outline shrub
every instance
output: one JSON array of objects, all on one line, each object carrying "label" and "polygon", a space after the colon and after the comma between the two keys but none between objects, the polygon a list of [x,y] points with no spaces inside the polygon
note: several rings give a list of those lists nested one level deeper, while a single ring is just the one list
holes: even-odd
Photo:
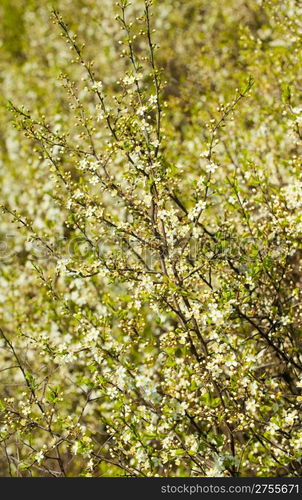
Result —
[{"label": "shrub", "polygon": [[[49,23],[47,6],[16,0],[6,17],[9,34],[2,45],[4,76],[1,84],[10,113],[2,111],[2,234],[1,293],[2,381],[1,474],[17,476],[297,476],[301,474],[299,403],[301,399],[301,273],[302,191],[300,150],[302,108],[298,107],[301,93],[301,34],[299,1],[172,1],[104,2],[63,0],[52,14],[53,25]],[[11,40],[17,17],[23,29]]]}]

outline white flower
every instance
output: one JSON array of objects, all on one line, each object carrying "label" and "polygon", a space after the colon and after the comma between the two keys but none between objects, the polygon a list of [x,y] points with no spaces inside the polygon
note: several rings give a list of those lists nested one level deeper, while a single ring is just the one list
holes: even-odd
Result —
[{"label": "white flower", "polygon": [[245,281],[248,286],[253,287],[254,285],[253,279],[249,274],[247,277],[246,275]]},{"label": "white flower", "polygon": [[217,170],[218,166],[214,162],[210,161],[206,166],[205,168],[207,173],[213,173]]},{"label": "white flower", "polygon": [[198,215],[199,217],[200,212],[204,210],[206,206],[206,202],[202,200],[199,200],[196,204],[188,213],[188,218],[193,221]]},{"label": "white flower", "polygon": [[254,399],[250,400],[249,400],[245,402],[245,404],[246,410],[252,414],[254,414],[256,411],[256,403]]},{"label": "white flower", "polygon": [[62,150],[62,149],[59,145],[55,145],[52,150],[52,156],[56,159],[59,155]]},{"label": "white flower", "polygon": [[200,158],[207,158],[209,156],[209,152],[207,149],[205,152],[204,150],[201,154],[200,152]]},{"label": "white flower", "polygon": [[66,274],[67,270],[66,271],[66,267],[70,262],[71,261],[67,258],[62,258],[57,261],[56,270],[56,272],[60,272],[62,274]]},{"label": "white flower", "polygon": [[209,305],[209,316],[210,318],[213,322],[214,323],[218,325],[222,324],[224,316],[224,313],[220,310],[218,308],[217,304],[213,303]]},{"label": "white flower", "polygon": [[117,384],[119,387],[119,388],[123,390],[125,386],[127,378],[127,372],[124,366],[119,366],[121,367],[118,367],[115,373]]},{"label": "white flower", "polygon": [[144,463],[147,459],[148,458],[146,453],[143,448],[138,448],[136,452],[136,459],[137,459],[139,463]]},{"label": "white flower", "polygon": [[146,110],[146,107],[144,106],[140,106],[137,110],[137,114],[141,116],[143,116]]},{"label": "white flower", "polygon": [[94,465],[93,460],[94,459],[90,459],[87,464],[87,469],[92,470]]},{"label": "white flower", "polygon": [[36,453],[35,458],[35,459],[38,464],[42,464],[41,463],[44,458],[44,453],[41,451],[40,451]]},{"label": "white flower", "polygon": [[250,384],[249,389],[251,393],[251,394],[255,396],[257,392],[257,383],[254,381]]},{"label": "white flower", "polygon": [[279,428],[279,427],[276,423],[272,422],[271,421],[267,429],[273,436]]},{"label": "white flower", "polygon": [[130,86],[131,85],[137,81],[141,80],[143,78],[143,74],[141,73],[137,73],[134,75],[126,75],[123,79],[123,83]]},{"label": "white flower", "polygon": [[88,333],[86,336],[86,339],[89,341],[97,341],[99,337],[99,332],[97,328],[93,327]]},{"label": "white flower", "polygon": [[297,436],[297,437],[292,440],[293,445],[295,449],[300,450],[302,447],[302,432],[301,434]]},{"label": "white flower", "polygon": [[83,192],[82,192],[78,189],[73,195],[74,199],[79,199],[83,198],[84,194]]},{"label": "white flower", "polygon": [[92,185],[97,185],[99,182],[99,178],[95,175],[94,175],[89,179],[89,183]]},{"label": "white flower", "polygon": [[156,139],[150,143],[155,147],[155,148],[159,146],[159,144],[160,144],[158,139]]},{"label": "white flower", "polygon": [[149,101],[151,105],[156,104],[157,102],[157,97],[156,95],[152,95],[149,97]]},{"label": "white flower", "polygon": [[126,85],[130,86],[131,85],[135,82],[135,78],[132,74],[131,76],[126,75],[123,79],[123,83]]},{"label": "white flower", "polygon": [[280,319],[280,323],[284,326],[285,326],[291,323],[291,319],[287,316],[282,316]]},{"label": "white flower", "polygon": [[98,114],[96,119],[98,120],[96,121],[102,121],[105,117],[105,113],[102,111],[100,111],[99,114]]},{"label": "white flower", "polygon": [[90,217],[93,216],[96,210],[96,207],[95,206],[91,206],[87,208],[85,212],[86,217]]},{"label": "white flower", "polygon": [[293,412],[289,413],[289,414],[285,416],[284,420],[286,424],[290,425],[290,426],[294,424],[295,419],[297,419],[298,418],[296,414],[294,413],[296,412]]},{"label": "white flower", "polygon": [[80,450],[80,446],[81,446],[79,442],[77,441],[76,440],[72,447],[72,451],[74,454],[78,454],[79,450]]},{"label": "white flower", "polygon": [[205,177],[204,176],[200,176],[197,182],[197,187],[198,189],[202,189],[204,186]]},{"label": "white flower", "polygon": [[89,163],[87,159],[88,158],[83,158],[80,162],[78,166],[78,167],[80,170],[84,170],[88,168],[89,167]]},{"label": "white flower", "polygon": [[103,88],[103,83],[100,81],[95,81],[92,87],[93,90],[97,92],[101,92]]}]

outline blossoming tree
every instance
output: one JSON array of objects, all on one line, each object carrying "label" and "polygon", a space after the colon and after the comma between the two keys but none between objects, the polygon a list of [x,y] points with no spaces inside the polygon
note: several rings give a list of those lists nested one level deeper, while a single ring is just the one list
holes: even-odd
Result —
[{"label": "blossoming tree", "polygon": [[47,2],[15,0],[0,6],[5,22],[1,41],[3,106],[0,113],[2,238],[0,274],[1,402],[1,475],[26,476],[301,476],[301,432],[299,408],[301,401],[301,235],[302,231],[301,126],[301,6],[297,0],[153,1],[75,1],[61,0],[51,14]]}]

